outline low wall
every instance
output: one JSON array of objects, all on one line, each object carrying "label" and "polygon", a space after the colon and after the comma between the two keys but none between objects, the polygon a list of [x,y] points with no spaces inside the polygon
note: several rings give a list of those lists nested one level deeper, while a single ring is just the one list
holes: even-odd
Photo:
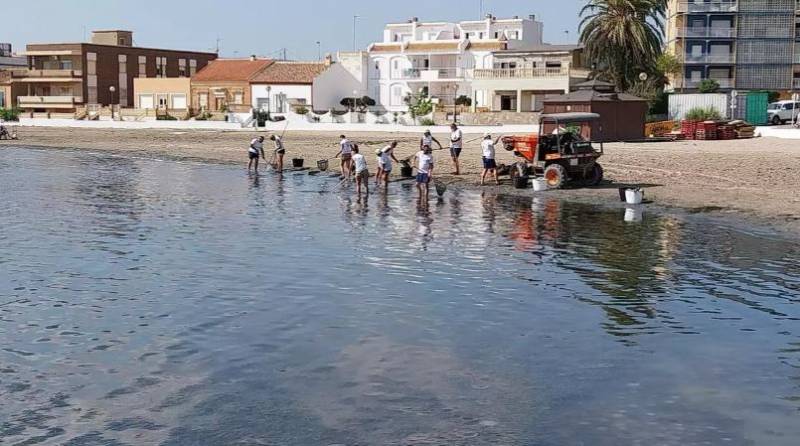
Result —
[{"label": "low wall", "polygon": [[[537,112],[521,112],[521,113],[506,111],[501,112],[484,112],[474,113],[470,112],[458,114],[458,121],[464,125],[536,125],[540,114]],[[434,119],[437,123],[443,122],[447,122],[448,114],[444,112],[436,112]],[[452,120],[452,113],[449,114]]]}]

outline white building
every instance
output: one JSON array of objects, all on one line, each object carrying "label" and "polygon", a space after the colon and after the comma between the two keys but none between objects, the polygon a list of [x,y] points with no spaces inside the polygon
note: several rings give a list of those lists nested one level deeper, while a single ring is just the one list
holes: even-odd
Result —
[{"label": "white building", "polygon": [[[485,111],[534,111],[546,95],[568,92],[571,84],[585,79],[585,73],[575,76],[573,71],[578,60],[573,53],[579,47],[557,48],[543,43],[543,24],[531,16],[524,18],[499,19],[488,14],[485,20],[454,23],[440,22],[421,22],[415,18],[406,23],[388,24],[384,31],[383,41],[369,45],[368,93],[381,107],[391,111],[403,111],[407,109],[404,99],[407,95],[425,93],[443,106],[452,105],[457,97],[466,96],[472,98],[473,108]],[[552,49],[558,54],[548,54]]]}]

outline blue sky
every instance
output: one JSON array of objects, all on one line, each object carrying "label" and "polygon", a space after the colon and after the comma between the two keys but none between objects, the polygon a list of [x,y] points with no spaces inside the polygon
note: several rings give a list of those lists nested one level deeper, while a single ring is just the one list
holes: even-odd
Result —
[{"label": "blue sky", "polygon": [[[422,20],[447,20],[454,21],[479,18],[481,0],[407,0],[395,2],[384,0],[196,0],[29,0],[25,1],[2,1],[3,25],[0,29],[0,42],[11,42],[16,50],[23,50],[26,43],[83,41],[84,29],[133,29],[135,43],[140,46],[201,50],[213,49],[218,36],[221,40],[220,46],[223,57],[242,57],[252,54],[275,57],[281,48],[286,48],[290,59],[317,59],[317,41],[321,41],[322,53],[353,49],[353,14],[361,17],[357,23],[357,43],[363,49],[368,43],[382,39],[383,23],[404,21],[416,15]],[[585,0],[484,0],[484,10],[500,17],[536,15],[545,22],[545,39],[552,43],[565,43],[577,40],[578,12]]]}]

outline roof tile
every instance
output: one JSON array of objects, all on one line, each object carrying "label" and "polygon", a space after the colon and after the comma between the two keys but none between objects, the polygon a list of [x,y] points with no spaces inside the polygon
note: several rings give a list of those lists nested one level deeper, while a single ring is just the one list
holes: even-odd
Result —
[{"label": "roof tile", "polygon": [[251,81],[257,83],[280,84],[312,84],[315,78],[325,71],[328,67],[324,62],[305,62],[277,61],[265,69],[261,71],[253,77]]},{"label": "roof tile", "polygon": [[192,81],[208,82],[219,81],[248,81],[265,68],[275,61],[267,59],[259,59],[254,61],[249,59],[218,59],[211,62],[192,77]]}]

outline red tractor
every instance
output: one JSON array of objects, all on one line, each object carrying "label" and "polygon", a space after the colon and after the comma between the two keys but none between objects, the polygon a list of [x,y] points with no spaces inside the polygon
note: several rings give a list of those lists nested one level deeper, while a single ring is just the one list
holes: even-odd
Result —
[{"label": "red tractor", "polygon": [[600,130],[599,115],[595,113],[556,113],[540,115],[539,124],[539,131],[537,135],[504,137],[502,141],[506,150],[511,151],[524,160],[511,165],[509,173],[515,188],[528,188],[530,174],[543,176],[550,188],[562,188],[567,182],[578,181],[587,186],[596,186],[603,180],[603,169],[597,161],[603,154],[603,142],[596,143],[600,150],[595,150],[592,142],[583,135],[589,135],[591,130]]}]

